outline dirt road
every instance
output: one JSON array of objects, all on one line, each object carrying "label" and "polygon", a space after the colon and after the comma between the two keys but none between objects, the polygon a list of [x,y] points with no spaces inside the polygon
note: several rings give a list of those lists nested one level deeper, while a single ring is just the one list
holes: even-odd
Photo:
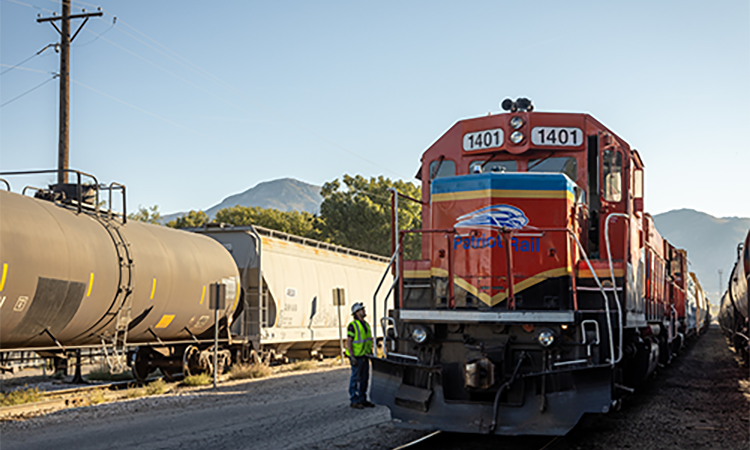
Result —
[{"label": "dirt road", "polygon": [[[216,393],[210,389],[199,392],[180,393],[63,411],[37,418],[0,424],[0,449],[5,450],[28,449],[80,450],[101,449],[250,449],[389,449],[416,438],[426,433],[394,428],[388,410],[382,407],[355,411],[348,406],[347,388],[349,372],[345,367],[221,386]],[[560,439],[546,450],[609,449],[750,449],[750,421],[748,371],[737,366],[717,329],[712,329],[670,366],[661,370],[656,379],[649,382],[626,402],[621,411],[586,420],[566,437]],[[473,441],[470,435],[441,437],[442,448],[496,448],[503,445],[503,439],[486,437]]]},{"label": "dirt road", "polygon": [[209,390],[200,393],[168,395],[64,411],[20,422],[11,422],[0,425],[0,446],[3,450],[26,449],[84,450],[93,449],[195,449],[250,448],[254,449],[313,448],[323,441],[334,442],[339,435],[347,442],[348,436],[389,423],[389,411],[383,407],[360,410],[349,408],[347,390],[349,370],[343,368],[223,386],[216,392]]}]

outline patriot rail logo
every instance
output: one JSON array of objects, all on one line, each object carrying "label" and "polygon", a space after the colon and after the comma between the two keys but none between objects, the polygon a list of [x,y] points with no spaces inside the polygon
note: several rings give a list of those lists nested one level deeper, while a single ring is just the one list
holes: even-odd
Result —
[{"label": "patriot rail logo", "polygon": [[513,206],[500,204],[488,206],[458,217],[454,228],[474,228],[497,229],[507,228],[514,229],[520,229],[526,226],[529,221],[522,210]]}]

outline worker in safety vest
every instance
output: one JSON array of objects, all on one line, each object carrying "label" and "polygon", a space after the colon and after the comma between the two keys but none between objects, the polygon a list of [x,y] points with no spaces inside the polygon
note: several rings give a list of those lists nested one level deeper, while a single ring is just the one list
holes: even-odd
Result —
[{"label": "worker in safety vest", "polygon": [[376,406],[367,400],[367,392],[369,381],[369,360],[365,355],[372,355],[373,351],[373,341],[370,327],[364,319],[366,315],[364,304],[357,302],[352,307],[353,320],[349,324],[347,328],[347,338],[346,353],[351,365],[351,374],[349,390],[350,398],[350,407],[358,409],[362,409],[365,407],[373,407]]}]

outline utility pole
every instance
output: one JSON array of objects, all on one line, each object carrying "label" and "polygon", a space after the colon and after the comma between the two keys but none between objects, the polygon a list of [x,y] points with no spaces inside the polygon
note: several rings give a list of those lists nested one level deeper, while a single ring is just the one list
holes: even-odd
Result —
[{"label": "utility pole", "polygon": [[[43,18],[39,17],[37,23],[48,22],[61,34],[60,53],[60,71],[59,75],[60,81],[59,124],[58,167],[57,184],[61,185],[67,182],[67,170],[69,166],[69,95],[70,45],[90,17],[102,16],[101,8],[95,13],[86,13],[84,8],[81,14],[71,14],[70,0],[61,0],[62,6],[62,15]],[[84,18],[83,22],[71,37],[70,30],[70,19],[77,19]],[[60,28],[54,23],[58,20],[62,22]]]},{"label": "utility pole", "polygon": [[720,297],[722,295],[723,287],[723,278],[722,280],[723,271],[722,269],[718,269],[719,281],[719,293]]}]

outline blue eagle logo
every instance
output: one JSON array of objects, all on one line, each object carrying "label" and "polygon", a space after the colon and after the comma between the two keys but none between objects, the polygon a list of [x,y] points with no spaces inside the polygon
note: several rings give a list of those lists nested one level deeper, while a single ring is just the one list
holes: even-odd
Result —
[{"label": "blue eagle logo", "polygon": [[526,226],[529,221],[521,209],[508,205],[491,205],[461,216],[457,218],[455,228],[495,228],[499,229],[503,227],[513,229],[520,229]]}]

